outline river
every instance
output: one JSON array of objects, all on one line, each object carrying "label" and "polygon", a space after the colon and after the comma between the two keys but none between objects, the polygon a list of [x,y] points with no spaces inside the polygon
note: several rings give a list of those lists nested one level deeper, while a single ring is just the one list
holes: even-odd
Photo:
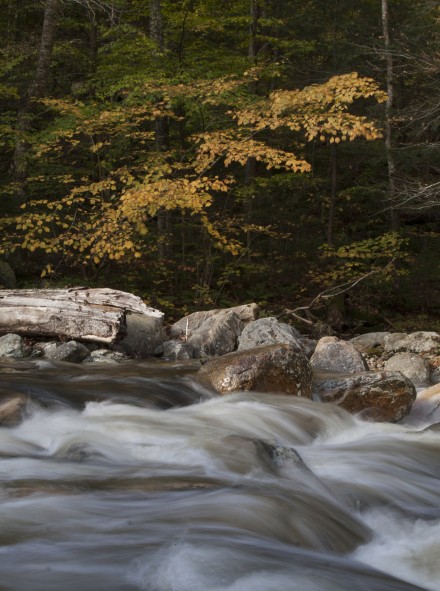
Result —
[{"label": "river", "polygon": [[135,362],[118,365],[86,365],[37,362],[0,362],[0,394],[25,393],[29,400],[26,419],[16,427],[0,429],[0,590],[7,591],[380,591],[440,590],[440,432],[437,428],[440,412],[433,402],[417,402],[410,416],[398,425],[365,422],[333,406],[276,394],[240,393],[218,398],[195,381],[192,364]]}]

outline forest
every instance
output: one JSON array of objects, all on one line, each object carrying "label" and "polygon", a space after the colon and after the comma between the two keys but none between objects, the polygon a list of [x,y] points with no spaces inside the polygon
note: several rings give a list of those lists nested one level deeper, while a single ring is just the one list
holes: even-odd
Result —
[{"label": "forest", "polygon": [[173,317],[196,310],[256,301],[265,313],[288,317],[304,328],[320,319],[337,332],[377,328],[440,329],[440,6],[435,0],[129,0],[0,0],[1,45],[0,70],[0,284],[8,288],[16,280],[18,287],[105,286],[133,292]]}]

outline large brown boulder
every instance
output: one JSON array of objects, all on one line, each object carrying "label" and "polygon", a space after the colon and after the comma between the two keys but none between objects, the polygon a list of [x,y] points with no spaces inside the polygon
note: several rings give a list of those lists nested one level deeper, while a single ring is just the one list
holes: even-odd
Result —
[{"label": "large brown boulder", "polygon": [[397,422],[410,412],[412,405],[416,398],[416,391],[412,382],[399,372],[383,372],[365,372],[348,375],[338,375],[334,376],[328,375],[315,376],[313,390],[314,396],[325,402],[331,402],[339,405],[351,413],[362,413],[362,417],[382,421]]},{"label": "large brown boulder", "polygon": [[199,376],[210,383],[216,391],[223,394],[239,390],[253,390],[263,392],[277,392],[310,398],[311,394],[312,371],[309,363],[303,352],[298,347],[281,344],[274,344],[231,353],[209,361],[199,370]]}]

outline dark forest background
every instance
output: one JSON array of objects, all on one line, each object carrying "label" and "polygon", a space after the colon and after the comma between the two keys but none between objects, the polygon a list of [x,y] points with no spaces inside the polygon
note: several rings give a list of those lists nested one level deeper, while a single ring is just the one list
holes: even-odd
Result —
[{"label": "dark forest background", "polygon": [[[438,329],[440,310],[440,12],[437,2],[426,0],[59,0],[0,0],[1,53],[0,64],[0,259],[14,270],[19,287],[102,285],[132,291],[173,316],[197,309],[257,301],[268,314],[291,310],[313,322],[319,317],[339,332],[383,326]],[[373,79],[384,97],[359,82]],[[4,288],[13,279],[3,270]],[[284,111],[275,109],[285,99]]]}]

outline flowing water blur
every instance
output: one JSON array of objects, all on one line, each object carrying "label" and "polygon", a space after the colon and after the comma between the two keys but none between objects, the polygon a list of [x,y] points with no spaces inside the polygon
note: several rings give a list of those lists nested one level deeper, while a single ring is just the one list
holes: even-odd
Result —
[{"label": "flowing water blur", "polygon": [[242,393],[218,398],[195,381],[191,364],[141,363],[79,366],[38,362],[0,364],[0,395],[24,393],[28,398],[26,419],[16,427],[0,428],[0,589],[4,591],[285,591],[407,591],[418,589],[440,590],[440,434],[434,424],[440,421],[440,410],[431,402],[416,403],[413,413],[400,425],[366,423],[335,407],[280,395]]}]

